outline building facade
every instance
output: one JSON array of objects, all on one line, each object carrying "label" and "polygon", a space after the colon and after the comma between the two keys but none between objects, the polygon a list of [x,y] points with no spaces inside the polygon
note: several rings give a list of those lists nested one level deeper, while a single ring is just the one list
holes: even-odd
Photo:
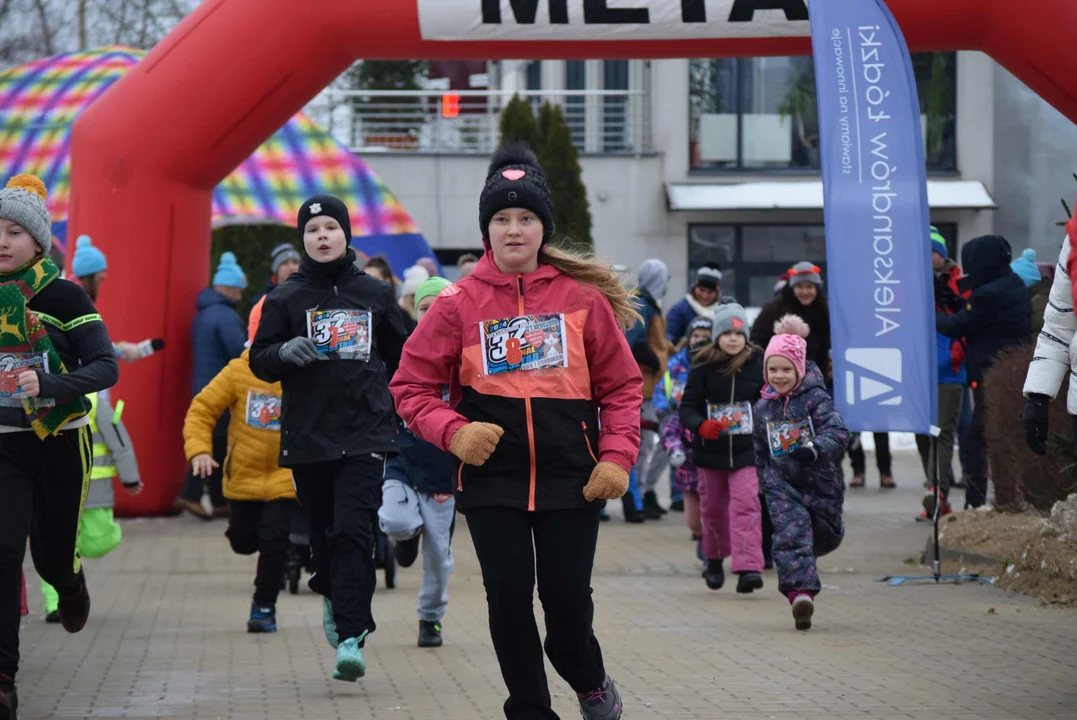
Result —
[{"label": "building facade", "polygon": [[[404,203],[444,263],[450,265],[459,254],[481,248],[476,208],[490,148],[496,141],[496,108],[515,91],[537,103],[548,100],[562,104],[578,147],[589,198],[597,254],[632,269],[649,256],[663,259],[672,270],[671,298],[684,292],[696,267],[711,259],[723,265],[725,291],[749,306],[759,306],[769,298],[778,275],[796,261],[809,260],[826,269],[826,243],[841,242],[840,228],[825,231],[823,217],[813,70],[808,56],[704,60],[492,61],[483,80],[495,96],[485,116],[465,118],[467,135],[456,129],[453,141],[431,139],[429,126],[415,132],[428,140],[412,143],[407,150],[384,150],[353,139],[352,145]],[[1060,244],[1061,198],[1077,195],[1073,174],[1077,130],[982,52],[915,54],[914,61],[921,103],[932,219],[956,253],[963,241],[995,231],[1009,236],[1016,252],[1031,245],[1049,262]]]}]

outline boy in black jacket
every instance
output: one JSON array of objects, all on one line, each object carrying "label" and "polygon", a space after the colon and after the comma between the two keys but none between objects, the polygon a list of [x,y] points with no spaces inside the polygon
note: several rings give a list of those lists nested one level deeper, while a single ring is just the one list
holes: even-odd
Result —
[{"label": "boy in black jacket", "polygon": [[370,607],[375,587],[374,532],[386,454],[396,450],[394,406],[388,388],[408,333],[402,314],[388,285],[356,269],[347,207],[336,197],[318,195],[305,202],[298,212],[298,228],[306,252],[298,271],[266,297],[259,328],[249,356],[253,374],[268,382],[282,382],[282,432],[280,466],[292,469],[298,497],[310,515],[312,557],[315,569],[308,585],[324,598],[323,623],[328,642],[338,650],[334,678],[352,682],[365,674],[366,666],[360,651],[367,635],[376,630]]}]

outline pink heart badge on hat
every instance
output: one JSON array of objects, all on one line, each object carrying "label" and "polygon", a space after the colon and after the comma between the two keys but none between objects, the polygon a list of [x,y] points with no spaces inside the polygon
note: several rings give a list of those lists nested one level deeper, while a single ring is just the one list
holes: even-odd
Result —
[{"label": "pink heart badge on hat", "polygon": [[502,176],[512,181],[517,181],[524,177],[526,173],[525,171],[517,169],[507,169],[502,172]]}]

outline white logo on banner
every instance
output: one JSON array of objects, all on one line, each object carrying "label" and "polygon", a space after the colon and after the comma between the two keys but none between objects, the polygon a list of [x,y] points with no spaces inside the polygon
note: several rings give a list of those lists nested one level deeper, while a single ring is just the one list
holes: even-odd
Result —
[{"label": "white logo on banner", "polygon": [[898,390],[902,382],[902,351],[895,348],[848,348],[845,353],[845,361],[856,369],[846,369],[846,399],[850,406],[872,400],[877,405],[896,406],[901,404],[902,397]]},{"label": "white logo on banner", "polygon": [[426,40],[590,40],[798,37],[810,35],[806,0],[417,0],[421,35]]}]

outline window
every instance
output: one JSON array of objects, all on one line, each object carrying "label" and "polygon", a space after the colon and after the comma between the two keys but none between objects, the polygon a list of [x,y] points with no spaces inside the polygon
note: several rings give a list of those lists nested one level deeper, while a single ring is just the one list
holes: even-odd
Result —
[{"label": "window", "polygon": [[[689,278],[694,278],[697,271],[707,260],[719,263],[723,271],[722,294],[734,296],[745,307],[760,307],[771,299],[779,277],[795,263],[804,260],[811,261],[822,269],[826,279],[826,240],[824,227],[820,225],[691,225],[689,229]],[[956,231],[956,224],[936,223],[936,226],[951,246],[951,257]]]},{"label": "window", "polygon": [[[818,120],[813,60],[809,56],[700,60],[692,60],[689,65],[690,99],[690,160],[693,169],[816,170],[820,168]],[[956,169],[955,124],[956,98],[956,55],[952,53],[919,53],[912,56],[920,103],[927,167],[931,170],[951,171]]]},{"label": "window", "polygon": [[[603,96],[602,152],[625,152],[628,148],[627,136],[628,126],[628,95]],[[629,64],[627,60],[607,60],[603,62],[604,89],[608,91],[629,91]]]},{"label": "window", "polygon": [[[567,122],[572,131],[573,142],[581,151],[585,147],[586,129],[586,97],[579,95],[565,97],[564,110]],[[565,61],[565,90],[586,90],[586,62],[581,60]]]}]

